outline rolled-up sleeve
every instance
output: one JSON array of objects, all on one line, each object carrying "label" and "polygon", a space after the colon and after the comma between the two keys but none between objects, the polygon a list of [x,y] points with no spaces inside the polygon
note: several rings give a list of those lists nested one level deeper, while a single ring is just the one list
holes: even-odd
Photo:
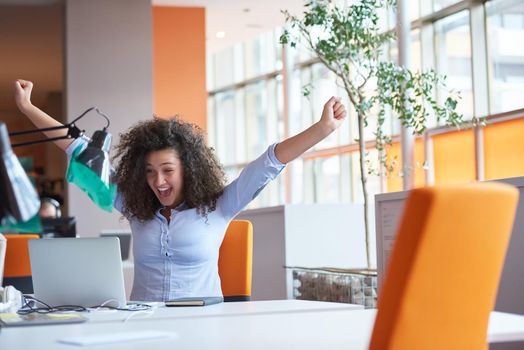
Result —
[{"label": "rolled-up sleeve", "polygon": [[269,182],[277,177],[286,166],[278,160],[275,154],[275,150],[276,144],[273,144],[259,157],[247,165],[236,179],[228,185],[226,187],[223,195],[219,198],[218,203],[219,208],[227,218],[232,218],[259,194]]}]

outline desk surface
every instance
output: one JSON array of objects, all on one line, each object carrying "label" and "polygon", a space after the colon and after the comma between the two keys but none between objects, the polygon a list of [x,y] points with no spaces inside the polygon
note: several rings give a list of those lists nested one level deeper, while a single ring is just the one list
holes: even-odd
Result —
[{"label": "desk surface", "polygon": [[[79,347],[58,343],[57,340],[66,337],[95,336],[120,333],[127,334],[137,334],[144,331],[161,331],[171,334],[171,338],[152,340],[145,340],[93,346],[93,349],[214,349],[280,349],[289,348],[312,349],[366,349],[370,338],[376,311],[348,308],[346,304],[337,304],[288,300],[271,302],[228,303],[200,308],[191,308],[193,314],[180,315],[182,308],[160,308],[148,318],[139,318],[138,314],[126,322],[97,319],[83,324],[79,324],[5,328],[0,332],[0,349],[75,349]],[[524,340],[524,316],[493,312],[490,321],[488,338],[490,342]],[[277,305],[282,307],[280,311],[276,310]]]},{"label": "desk surface", "polygon": [[336,310],[363,310],[364,306],[352,304],[327,302],[314,302],[302,300],[272,300],[270,301],[260,301],[238,302],[223,303],[211,305],[204,307],[165,307],[163,303],[154,303],[153,309],[149,311],[139,312],[116,312],[112,310],[106,311],[93,312],[85,314],[91,322],[136,321],[146,319],[164,319],[214,317],[221,316],[240,316],[260,314],[268,314],[298,312],[323,311]]}]

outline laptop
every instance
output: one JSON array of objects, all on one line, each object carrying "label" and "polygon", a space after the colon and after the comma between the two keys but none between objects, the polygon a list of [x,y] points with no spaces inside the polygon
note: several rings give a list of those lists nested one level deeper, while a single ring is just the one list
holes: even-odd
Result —
[{"label": "laptop", "polygon": [[119,240],[115,237],[107,237],[103,238],[61,238],[29,240],[29,250],[34,292],[34,297],[52,306],[71,305],[90,307],[102,305],[117,307],[124,307],[126,303],[125,291]]},{"label": "laptop", "polygon": [[122,261],[126,261],[129,257],[130,248],[131,242],[131,230],[123,230],[115,229],[113,230],[102,230],[99,237],[118,237],[120,242],[120,248]]}]

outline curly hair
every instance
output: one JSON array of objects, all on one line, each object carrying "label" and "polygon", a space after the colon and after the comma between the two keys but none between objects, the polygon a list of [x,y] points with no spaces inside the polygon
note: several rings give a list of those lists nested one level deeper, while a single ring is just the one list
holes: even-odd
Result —
[{"label": "curly hair", "polygon": [[119,160],[113,180],[116,184],[123,198],[123,207],[122,214],[127,217],[133,217],[143,221],[152,219],[156,210],[163,207],[147,183],[146,174],[146,157],[150,152],[168,149],[173,149],[178,153],[183,167],[184,185],[183,192],[185,203],[191,208],[196,208],[200,215],[207,218],[207,214],[215,210],[217,199],[223,192],[226,181],[223,169],[215,155],[213,149],[206,146],[201,128],[196,125],[181,121],[178,117],[169,120],[156,118],[138,123],[125,133],[120,135],[120,141],[116,148],[116,154],[114,158]]}]

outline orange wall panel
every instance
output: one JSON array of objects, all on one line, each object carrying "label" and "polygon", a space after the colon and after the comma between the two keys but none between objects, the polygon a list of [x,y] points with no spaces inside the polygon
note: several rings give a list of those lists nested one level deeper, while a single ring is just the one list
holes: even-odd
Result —
[{"label": "orange wall panel", "polygon": [[[403,188],[402,179],[400,172],[402,167],[400,142],[395,142],[387,151],[387,156],[389,161],[396,160],[395,170],[390,174],[388,175],[387,182],[387,192],[401,191]],[[422,187],[425,183],[425,176],[423,166],[425,160],[424,155],[424,147],[423,138],[416,138],[414,151],[415,155],[415,187]]]},{"label": "orange wall panel", "polygon": [[484,143],[485,179],[494,179],[518,176],[524,175],[524,118],[490,125],[484,128]]},{"label": "orange wall panel", "polygon": [[439,184],[455,182],[474,181],[476,177],[475,172],[475,156],[474,133],[472,129],[437,135],[432,137],[433,142],[434,156],[435,184]]},{"label": "orange wall panel", "polygon": [[196,124],[205,130],[207,125],[206,59],[205,42],[205,9],[198,7],[170,7],[154,6],[153,11],[153,65],[154,113],[161,117],[171,117],[177,114],[184,120]]}]

